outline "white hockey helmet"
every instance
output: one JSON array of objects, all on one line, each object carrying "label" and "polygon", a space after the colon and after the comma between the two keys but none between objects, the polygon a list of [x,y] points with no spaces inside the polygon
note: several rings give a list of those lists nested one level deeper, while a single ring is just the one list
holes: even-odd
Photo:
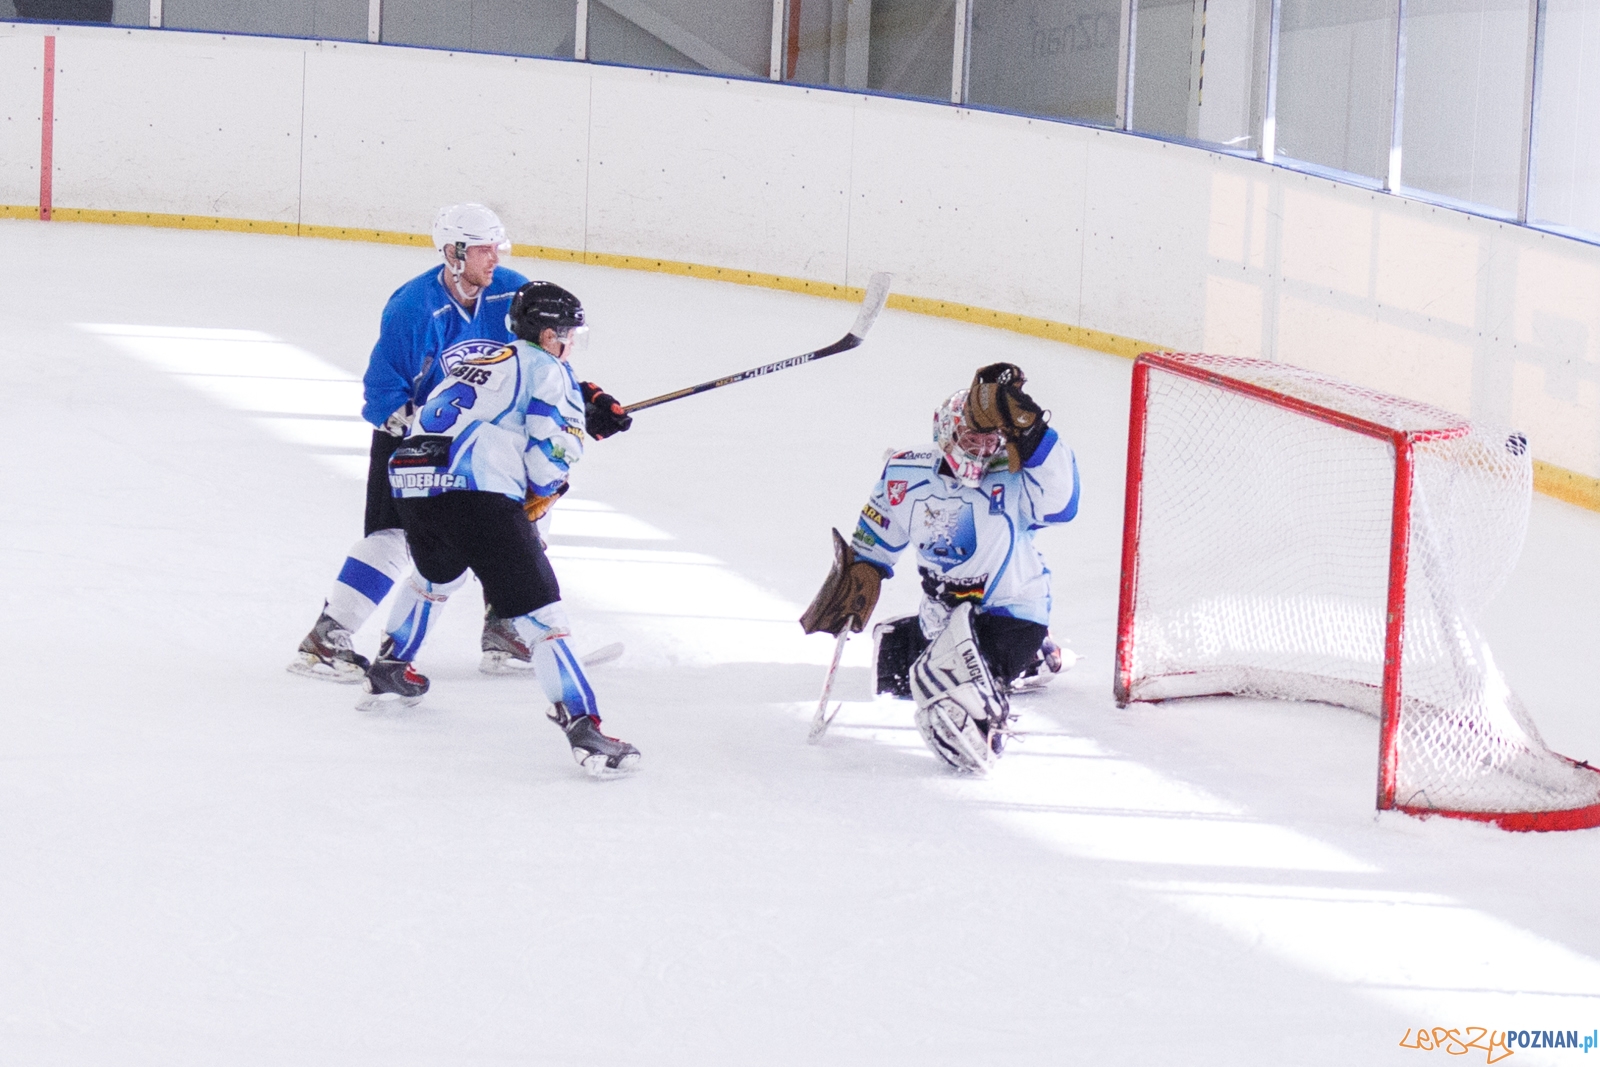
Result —
[{"label": "white hockey helmet", "polygon": [[438,213],[433,224],[432,233],[434,245],[442,255],[447,247],[455,246],[459,249],[477,246],[492,245],[500,251],[508,251],[511,247],[505,228],[494,211],[484,205],[475,203],[463,203],[444,207]]},{"label": "white hockey helmet", "polygon": [[968,390],[961,390],[951,395],[934,413],[933,424],[934,441],[954,475],[964,486],[978,487],[993,459],[1004,447],[1003,438],[997,433],[983,433],[970,429],[965,423],[963,416]]}]

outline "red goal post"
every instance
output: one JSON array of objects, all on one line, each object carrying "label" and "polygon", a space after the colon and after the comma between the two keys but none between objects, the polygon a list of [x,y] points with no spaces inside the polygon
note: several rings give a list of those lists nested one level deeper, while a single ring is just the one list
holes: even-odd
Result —
[{"label": "red goal post", "polygon": [[1496,666],[1475,618],[1509,575],[1521,548],[1531,496],[1531,465],[1525,438],[1425,405],[1280,363],[1196,354],[1146,353],[1135,362],[1132,384],[1115,683],[1117,704],[1223,694],[1326,702],[1372,712],[1380,718],[1377,807],[1479,820],[1517,831],[1600,826],[1600,772],[1550,751]]}]

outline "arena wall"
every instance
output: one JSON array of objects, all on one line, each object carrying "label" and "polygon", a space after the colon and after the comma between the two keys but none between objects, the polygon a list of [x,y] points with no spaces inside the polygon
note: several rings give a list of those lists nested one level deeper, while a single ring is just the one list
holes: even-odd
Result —
[{"label": "arena wall", "polygon": [[1542,490],[1597,508],[1600,497],[1600,247],[1212,151],[1115,132],[957,107],[782,84],[568,62],[375,45],[0,22],[0,216],[39,216],[45,37],[55,38],[51,210],[54,219],[205,227],[420,243],[439,204],[477,198],[499,210],[523,253],[691,274],[847,297],[876,269],[897,274],[895,305],[1050,337],[1126,356],[1151,346],[1280,359],[1526,430],[1534,444]]}]

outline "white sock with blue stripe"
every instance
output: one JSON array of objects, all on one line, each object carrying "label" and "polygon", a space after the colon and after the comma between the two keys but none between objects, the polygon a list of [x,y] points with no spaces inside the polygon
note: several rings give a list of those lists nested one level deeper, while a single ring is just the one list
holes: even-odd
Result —
[{"label": "white sock with blue stripe", "polygon": [[436,619],[451,594],[467,582],[468,575],[465,571],[456,579],[447,583],[434,583],[413,572],[400,587],[386,627],[387,635],[394,644],[388,653],[391,657],[407,661],[413,660],[420,649],[430,626]]},{"label": "white sock with blue stripe", "polygon": [[571,634],[563,604],[556,602],[527,615],[511,620],[520,635],[530,646],[535,673],[547,698],[553,703],[561,702],[572,716],[589,715],[599,718],[597,701],[580,663],[564,639]]},{"label": "white sock with blue stripe", "polygon": [[353,546],[327,598],[326,613],[350,632],[357,631],[410,567],[410,556],[403,531],[396,528],[374,532]]}]

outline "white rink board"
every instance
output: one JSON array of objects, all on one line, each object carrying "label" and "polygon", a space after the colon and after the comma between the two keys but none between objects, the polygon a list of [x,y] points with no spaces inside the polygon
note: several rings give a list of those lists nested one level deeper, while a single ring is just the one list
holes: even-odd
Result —
[{"label": "white rink board", "polygon": [[587,249],[632,255],[652,256],[845,283],[849,258],[850,131],[856,97],[654,71],[610,69],[594,79]]},{"label": "white rink board", "polygon": [[[1075,324],[1164,346],[1284,360],[1528,431],[1537,458],[1595,477],[1600,469],[1600,247],[1202,149],[1068,124],[806,87],[546,60],[371,45],[71,27],[61,37],[55,206],[172,213],[423,233],[441,203],[474,198],[497,208],[518,243],[591,253],[634,255],[860,286],[874,270],[894,271],[897,292]],[[9,117],[0,167],[0,202],[24,206],[37,200],[38,26],[0,23],[0,108]]]},{"label": "white rink board", "polygon": [[896,272],[896,289],[1077,324],[1082,322],[1079,276],[1082,249],[1081,216],[1088,131],[1063,125],[888,99],[867,99],[858,114],[855,141],[856,176],[851,225],[851,269],[858,278],[867,266]]},{"label": "white rink board", "polygon": [[39,189],[40,135],[43,47],[38,37],[0,37],[0,204],[25,204],[37,202]]},{"label": "white rink board", "polygon": [[494,206],[517,242],[569,248],[583,247],[587,153],[589,78],[582,67],[518,58],[326,43],[308,52],[305,96],[306,134],[303,221],[311,225],[348,226],[416,233],[426,232],[439,205],[471,199]]},{"label": "white rink board", "polygon": [[145,46],[148,35],[73,36],[58,37],[56,86],[55,201],[57,205],[296,222],[299,211],[300,132],[304,53],[302,43],[254,40],[242,48],[235,39],[201,34],[163,34],[159,49]]}]

